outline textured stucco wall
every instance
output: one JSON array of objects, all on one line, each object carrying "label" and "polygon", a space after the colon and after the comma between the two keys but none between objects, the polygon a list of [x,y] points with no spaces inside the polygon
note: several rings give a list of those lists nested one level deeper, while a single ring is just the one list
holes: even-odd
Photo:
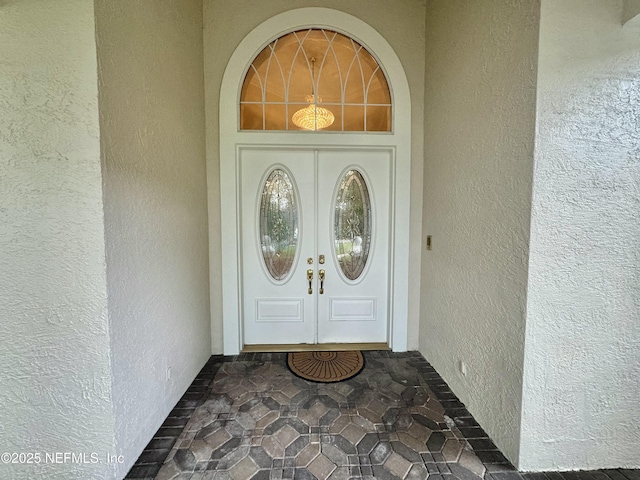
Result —
[{"label": "textured stucco wall", "polygon": [[[497,0],[428,0],[426,15],[425,155],[424,178],[424,234],[433,236],[433,250],[423,254],[422,300],[420,334],[420,352],[431,362],[502,450],[515,463],[518,457],[527,277],[527,263],[535,116],[535,95],[539,8],[539,1]],[[468,365],[468,374],[464,377],[459,370],[460,360]]]},{"label": "textured stucco wall", "polygon": [[45,1],[25,0],[0,2],[0,415],[0,452],[41,452],[43,464],[35,465],[0,465],[0,478],[13,480],[38,478],[63,479],[112,478],[110,466],[97,464],[44,464],[45,452],[99,453],[101,459],[114,452],[114,434],[112,418],[102,200],[93,2],[88,0]]},{"label": "textured stucco wall", "polygon": [[[422,2],[411,0],[397,0],[393,2],[382,0],[352,0],[348,2],[337,0],[312,1],[306,0],[266,0],[259,2],[244,0],[205,0],[204,18],[205,24],[205,59],[207,146],[210,215],[211,261],[212,345],[214,353],[222,353],[222,300],[220,271],[221,265],[220,228],[235,228],[235,226],[220,226],[219,169],[219,96],[222,77],[227,64],[236,47],[251,30],[274,15],[296,8],[317,6],[343,11],[360,19],[372,26],[386,39],[397,54],[404,67],[411,93],[412,109],[412,165],[410,250],[413,258],[420,258],[422,191],[424,65],[424,6]],[[420,284],[420,261],[415,261],[410,267],[411,284],[409,294],[408,349],[417,349]]]},{"label": "textured stucco wall", "polygon": [[621,1],[582,0],[542,1],[538,93],[538,113],[532,214],[521,457],[521,468],[528,470],[590,469],[605,467],[640,467],[640,288],[640,57],[640,25],[620,26]]},{"label": "textured stucco wall", "polygon": [[[107,273],[113,373],[113,392],[117,446],[126,461],[119,473],[125,473],[210,355],[208,252],[204,123],[204,101],[201,0],[101,0],[96,2],[96,14],[100,91],[100,122],[103,163]],[[169,366],[172,377],[167,382],[164,377]]]}]

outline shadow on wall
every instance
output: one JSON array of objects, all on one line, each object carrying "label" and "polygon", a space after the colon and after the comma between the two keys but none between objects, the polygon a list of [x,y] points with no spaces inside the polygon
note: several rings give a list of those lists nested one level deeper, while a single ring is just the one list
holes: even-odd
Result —
[{"label": "shadow on wall", "polygon": [[624,25],[628,23],[636,24],[640,22],[640,0],[625,0],[624,3],[622,23]]}]

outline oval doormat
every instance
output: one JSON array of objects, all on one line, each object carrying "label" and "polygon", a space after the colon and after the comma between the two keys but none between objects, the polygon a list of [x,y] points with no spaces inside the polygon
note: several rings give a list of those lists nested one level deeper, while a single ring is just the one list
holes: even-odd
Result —
[{"label": "oval doormat", "polygon": [[314,352],[297,352],[288,354],[287,363],[292,372],[297,376],[310,381],[325,383],[337,382],[349,379],[360,373],[364,366],[364,357],[360,351],[318,351]]}]

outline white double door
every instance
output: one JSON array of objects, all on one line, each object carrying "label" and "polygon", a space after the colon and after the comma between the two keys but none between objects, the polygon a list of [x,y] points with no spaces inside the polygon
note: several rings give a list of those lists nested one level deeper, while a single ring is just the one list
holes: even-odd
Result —
[{"label": "white double door", "polygon": [[244,344],[297,344],[387,342],[388,334],[390,225],[390,187],[392,183],[392,159],[390,150],[242,148],[239,153],[240,196],[241,200],[242,304]]}]

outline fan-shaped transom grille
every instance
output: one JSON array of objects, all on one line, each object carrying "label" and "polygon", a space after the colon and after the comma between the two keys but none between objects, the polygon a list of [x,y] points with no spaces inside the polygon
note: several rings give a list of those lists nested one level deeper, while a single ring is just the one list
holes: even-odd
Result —
[{"label": "fan-shaped transom grille", "polygon": [[[333,116],[333,121],[323,130],[336,131],[365,131],[380,132],[391,131],[391,96],[386,77],[374,57],[361,45],[353,39],[334,31],[322,29],[310,29],[291,32],[273,41],[258,54],[249,68],[243,84],[240,105],[241,130],[319,130],[318,125],[329,124],[325,117]],[[298,113],[294,124],[293,115],[307,108],[307,123],[300,120],[304,112]],[[308,116],[323,114],[322,123]]]}]

